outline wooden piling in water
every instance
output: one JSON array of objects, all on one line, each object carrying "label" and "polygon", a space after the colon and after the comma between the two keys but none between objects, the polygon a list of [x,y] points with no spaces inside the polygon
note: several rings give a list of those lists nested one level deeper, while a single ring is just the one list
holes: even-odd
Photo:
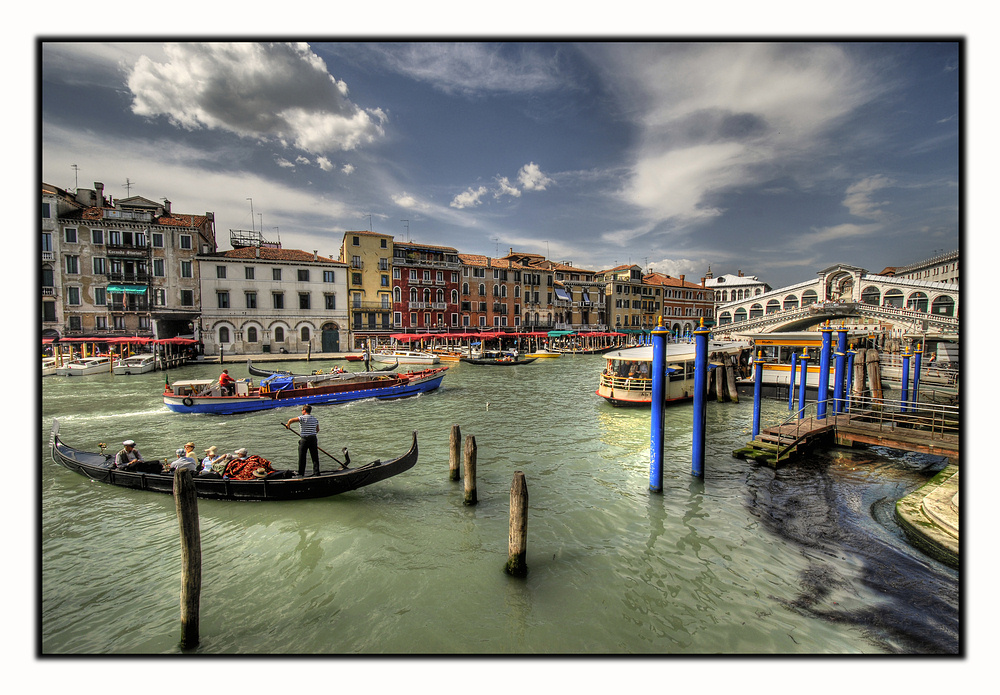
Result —
[{"label": "wooden piling in water", "polygon": [[735,403],[739,403],[739,398],[736,383],[736,367],[731,360],[725,367],[726,379],[729,401]]},{"label": "wooden piling in water", "polygon": [[853,367],[854,369],[851,387],[851,399],[852,403],[857,403],[862,399],[865,393],[865,369],[867,348],[859,348],[856,353]]},{"label": "wooden piling in water", "polygon": [[477,452],[476,440],[474,436],[468,435],[465,440],[464,457],[464,505],[477,505],[476,476]]},{"label": "wooden piling in water", "polygon": [[522,471],[515,471],[510,494],[509,543],[509,554],[505,569],[507,573],[514,576],[523,577],[527,575],[526,554],[528,494],[525,479]]},{"label": "wooden piling in water", "polygon": [[456,481],[460,480],[460,475],[459,470],[462,451],[460,426],[456,424],[451,428],[450,443],[449,474],[449,480]]},{"label": "wooden piling in water", "polygon": [[724,402],[726,397],[725,390],[724,369],[725,368],[721,365],[712,368],[713,380],[715,385],[716,397],[717,402]]},{"label": "wooden piling in water", "polygon": [[202,562],[196,488],[191,471],[177,471],[174,475],[174,496],[180,530],[181,552],[181,575],[182,579],[180,600],[181,612],[181,648],[190,648],[199,644],[199,623]]},{"label": "wooden piling in water", "polygon": [[871,394],[874,399],[882,399],[883,395],[881,383],[879,357],[879,350],[871,349],[866,351],[865,358],[866,368]]}]

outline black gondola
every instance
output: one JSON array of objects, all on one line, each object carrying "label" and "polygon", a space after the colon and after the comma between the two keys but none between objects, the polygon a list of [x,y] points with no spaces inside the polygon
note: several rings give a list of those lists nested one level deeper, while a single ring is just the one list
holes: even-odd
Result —
[{"label": "black gondola", "polygon": [[[315,372],[311,374],[296,374],[286,370],[268,370],[262,369],[253,365],[251,360],[248,359],[247,365],[248,371],[252,376],[267,377],[276,374],[287,376],[310,376],[317,375]],[[366,372],[341,372],[345,374],[352,376],[371,374],[378,372],[387,372],[394,371],[398,366],[398,361],[395,363],[382,368],[373,369]],[[323,373],[324,376],[331,373]]]},{"label": "black gondola", "polygon": [[483,366],[514,366],[528,364],[535,361],[538,358],[515,358],[511,357],[503,358],[471,358],[463,357],[459,359],[463,362]]},{"label": "black gondola", "polygon": [[[381,481],[406,471],[414,466],[418,457],[417,432],[413,431],[411,450],[398,458],[383,462],[377,460],[367,464],[323,473],[319,476],[284,478],[264,478],[257,480],[231,480],[198,476],[193,478],[198,497],[206,499],[252,501],[313,499],[336,495]],[[174,476],[170,474],[128,472],[110,468],[114,455],[77,450],[66,445],[59,439],[59,423],[54,419],[50,436],[50,449],[53,460],[71,470],[96,481],[121,487],[172,494]]]}]

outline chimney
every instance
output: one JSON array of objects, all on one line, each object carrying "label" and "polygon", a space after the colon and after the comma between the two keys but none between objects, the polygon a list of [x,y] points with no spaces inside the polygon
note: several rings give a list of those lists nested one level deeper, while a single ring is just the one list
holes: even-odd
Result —
[{"label": "chimney", "polygon": [[316,261],[318,260],[318,252],[319,251],[315,250],[313,252],[313,260]]},{"label": "chimney", "polygon": [[685,279],[685,275],[683,274],[682,273],[679,277],[679,279],[682,287],[684,285]]},{"label": "chimney", "polygon": [[100,182],[95,182],[94,184],[96,193],[96,197],[95,206],[100,207],[104,207],[104,184]]},{"label": "chimney", "polygon": [[742,270],[738,270],[738,277],[743,277],[743,275]]},{"label": "chimney", "polygon": [[701,277],[700,283],[703,288],[705,287],[706,279],[706,277]]},{"label": "chimney", "polygon": [[260,258],[260,247],[258,244],[255,248],[255,258]]},{"label": "chimney", "polygon": [[171,201],[170,201],[166,199],[163,200],[164,206],[164,210],[166,215],[171,215]]}]

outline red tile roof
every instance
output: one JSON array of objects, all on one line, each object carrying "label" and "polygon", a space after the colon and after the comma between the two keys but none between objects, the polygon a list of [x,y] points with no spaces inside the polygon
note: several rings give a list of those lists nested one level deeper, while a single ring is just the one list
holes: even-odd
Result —
[{"label": "red tile roof", "polygon": [[257,256],[258,247],[244,247],[206,255],[210,257],[220,257],[230,259],[243,259],[267,261],[302,262],[319,262],[347,266],[346,263],[320,255],[314,259],[313,253],[300,250],[288,249],[280,249],[261,247]]}]

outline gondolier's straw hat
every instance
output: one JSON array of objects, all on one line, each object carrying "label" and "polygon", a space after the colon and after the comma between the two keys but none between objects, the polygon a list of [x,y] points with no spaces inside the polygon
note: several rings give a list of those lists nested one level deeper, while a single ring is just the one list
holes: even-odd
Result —
[{"label": "gondolier's straw hat", "polygon": [[266,469],[261,467],[254,470],[253,475],[259,478],[265,477],[269,474]]},{"label": "gondolier's straw hat", "polygon": [[135,446],[135,444],[134,440],[129,439],[124,441],[123,440],[123,445],[126,446]]}]

